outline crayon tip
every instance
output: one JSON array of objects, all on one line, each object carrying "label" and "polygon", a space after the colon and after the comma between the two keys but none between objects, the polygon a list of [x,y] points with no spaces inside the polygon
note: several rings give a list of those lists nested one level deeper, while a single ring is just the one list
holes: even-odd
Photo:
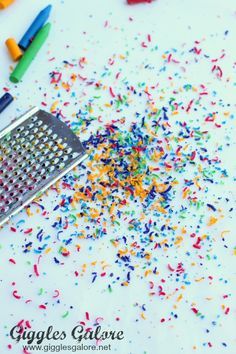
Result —
[{"label": "crayon tip", "polygon": [[45,24],[41,30],[41,31],[45,32],[49,32],[51,28],[51,23],[47,22],[49,23]]},{"label": "crayon tip", "polygon": [[41,13],[47,13],[49,15],[51,11],[52,7],[52,5],[50,4],[42,10]]},{"label": "crayon tip", "polygon": [[10,75],[10,81],[14,83],[18,83],[20,80],[16,77],[14,75]]}]

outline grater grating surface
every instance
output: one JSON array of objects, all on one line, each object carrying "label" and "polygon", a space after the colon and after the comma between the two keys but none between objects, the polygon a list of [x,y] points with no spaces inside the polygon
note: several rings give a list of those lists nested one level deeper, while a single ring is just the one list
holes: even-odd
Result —
[{"label": "grater grating surface", "polygon": [[67,126],[52,115],[35,107],[0,132],[0,225],[7,221],[11,216],[15,214],[34,199],[38,194],[43,192],[54,183],[74,167],[84,160],[87,156],[79,139],[75,135]]}]

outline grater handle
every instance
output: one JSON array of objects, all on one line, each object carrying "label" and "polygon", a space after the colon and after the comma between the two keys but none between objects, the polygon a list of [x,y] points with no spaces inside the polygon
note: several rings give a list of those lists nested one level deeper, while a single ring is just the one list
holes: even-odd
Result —
[{"label": "grater handle", "polygon": [[33,107],[21,116],[18,118],[14,120],[2,130],[0,132],[0,139],[12,130],[22,123],[31,116],[38,112],[39,111],[38,107]]}]

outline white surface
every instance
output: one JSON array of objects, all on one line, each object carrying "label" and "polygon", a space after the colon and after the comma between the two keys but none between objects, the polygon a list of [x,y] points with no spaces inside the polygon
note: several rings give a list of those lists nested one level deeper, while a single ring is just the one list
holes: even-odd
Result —
[{"label": "white surface", "polygon": [[[28,278],[33,264],[37,262],[38,257],[35,253],[23,254],[20,248],[24,242],[22,233],[11,233],[7,224],[0,232],[0,279],[4,286],[0,285],[0,304],[1,308],[0,335],[1,353],[7,353],[6,344],[13,342],[5,336],[16,322],[26,317],[32,321],[35,328],[42,329],[52,324],[56,328],[70,330],[86,311],[105,318],[106,326],[116,327],[125,331],[125,340],[114,344],[111,353],[128,354],[188,354],[192,353],[235,354],[236,350],[235,330],[236,326],[236,311],[233,296],[227,303],[231,308],[231,314],[220,319],[220,325],[212,329],[211,321],[215,313],[219,314],[223,293],[235,293],[235,260],[232,264],[232,248],[226,251],[217,240],[212,253],[218,255],[221,266],[217,267],[217,262],[210,263],[209,270],[205,270],[206,277],[212,272],[217,278],[215,285],[209,289],[206,283],[193,285],[188,291],[188,304],[185,299],[179,306],[179,321],[160,324],[160,319],[172,309],[172,303],[156,301],[152,298],[147,301],[147,283],[136,280],[127,288],[116,287],[111,296],[104,288],[104,284],[98,282],[91,287],[89,275],[79,279],[79,286],[74,287],[73,271],[91,260],[105,260],[112,263],[113,256],[110,242],[104,238],[93,243],[83,240],[81,253],[72,255],[63,268],[55,266],[51,257],[44,257],[40,267],[41,276],[37,280]],[[133,45],[134,49],[129,64],[129,76],[135,78],[136,72],[132,72],[132,62],[142,61],[141,57],[142,53],[134,39],[138,35],[138,42],[142,42],[149,32],[157,42],[161,53],[170,48],[184,47],[186,42],[188,47],[196,40],[208,38],[207,47],[209,53],[218,55],[223,47],[231,54],[224,65],[225,74],[235,78],[231,63],[236,59],[235,39],[236,35],[236,5],[234,1],[208,0],[193,1],[183,0],[159,0],[150,5],[126,6],[125,0],[57,0],[51,1],[53,8],[50,21],[53,25],[49,39],[21,83],[16,86],[8,81],[11,62],[3,42],[9,37],[14,37],[19,40],[27,25],[38,11],[49,3],[43,0],[33,1],[17,0],[12,6],[0,13],[1,44],[0,51],[0,93],[3,87],[9,87],[16,100],[0,117],[0,129],[32,105],[40,106],[44,98],[39,89],[48,93],[49,109],[56,92],[48,85],[48,73],[57,66],[61,66],[61,60],[86,56],[90,62],[88,73],[91,78],[93,71],[101,72],[104,65],[114,53],[122,54]],[[29,307],[11,297],[11,281],[17,281],[19,292],[24,293],[25,298],[35,299],[33,305]],[[47,301],[52,305],[52,295],[57,287],[63,290],[61,303],[50,306],[45,313],[38,310],[37,305]],[[191,301],[199,301],[203,310],[208,316],[204,323],[189,311]],[[215,82],[222,96],[235,105],[235,88],[224,88],[224,84]],[[200,82],[208,80],[204,71],[196,72],[190,75],[192,82]],[[223,229],[233,228],[232,221],[227,216],[215,232],[218,236]],[[44,231],[52,236],[51,247],[56,243],[56,233],[45,220]],[[148,309],[147,320],[140,320],[140,305],[145,303]],[[228,153],[224,155],[224,165],[233,172],[232,158]],[[26,219],[27,228],[37,225],[37,217]],[[68,310],[70,305],[76,308],[65,320],[60,316]],[[14,256],[18,266],[9,268],[8,259]],[[148,81],[152,76],[140,71],[140,80]],[[53,194],[50,192],[47,202],[49,211],[53,203]],[[215,140],[224,138],[225,130],[216,132]],[[15,347],[9,352],[14,354],[21,353],[20,345]],[[231,37],[224,43],[223,34],[228,29]],[[213,305],[203,299],[212,292]],[[40,288],[44,288],[46,292],[41,298],[37,295]],[[214,343],[213,348],[209,348],[202,343],[210,341]],[[104,30],[105,20],[109,23],[109,30]],[[229,182],[229,189],[233,192],[232,177]],[[228,288],[222,285],[226,278],[229,282]],[[208,335],[204,330],[204,326],[212,331]],[[227,348],[222,347],[223,340],[229,344]],[[119,323],[113,320],[118,316],[122,319]],[[233,234],[229,234],[232,239],[230,243],[234,247]],[[47,60],[53,57],[57,58],[52,63]],[[22,216],[17,216],[13,222],[20,220]],[[66,230],[65,237],[69,237],[70,231]],[[132,23],[128,20],[130,16],[134,19]],[[150,61],[154,63],[156,58],[152,57]],[[81,92],[80,101],[84,101]],[[203,306],[208,306],[205,312]],[[198,346],[195,351],[193,345]],[[96,125],[91,129],[96,130]]]}]

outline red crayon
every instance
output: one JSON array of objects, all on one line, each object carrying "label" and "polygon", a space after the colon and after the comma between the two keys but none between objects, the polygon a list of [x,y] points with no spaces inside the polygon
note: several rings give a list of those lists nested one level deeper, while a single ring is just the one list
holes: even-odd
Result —
[{"label": "red crayon", "polygon": [[127,0],[127,2],[129,5],[141,3],[150,3],[154,0]]}]

